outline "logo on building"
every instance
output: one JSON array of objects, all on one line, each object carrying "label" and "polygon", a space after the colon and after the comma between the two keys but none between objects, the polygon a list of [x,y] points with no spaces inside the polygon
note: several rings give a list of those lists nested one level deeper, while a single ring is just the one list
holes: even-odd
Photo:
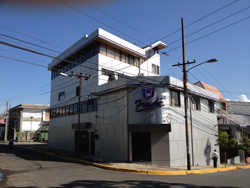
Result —
[{"label": "logo on building", "polygon": [[153,98],[155,94],[154,88],[142,88],[144,98],[149,99]]},{"label": "logo on building", "polygon": [[141,100],[143,99],[136,100],[135,103],[136,106],[135,111],[138,112],[152,109],[156,109],[161,107],[164,106],[162,99],[163,98],[159,98],[155,97],[156,92],[155,92],[154,88],[144,88],[142,89],[143,95],[143,97],[148,100],[146,101]]}]

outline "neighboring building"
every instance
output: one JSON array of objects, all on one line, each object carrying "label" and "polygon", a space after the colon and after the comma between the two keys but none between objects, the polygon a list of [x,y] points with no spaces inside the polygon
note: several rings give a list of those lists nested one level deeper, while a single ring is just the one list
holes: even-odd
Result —
[{"label": "neighboring building", "polygon": [[[237,139],[237,140],[239,144],[239,141],[242,137],[242,129],[237,118],[229,114],[227,110],[227,106],[228,106],[227,102],[222,95],[218,89],[214,87],[199,81],[193,85],[196,85],[202,88],[213,92],[219,94],[219,101],[215,102],[215,109],[217,113],[217,121],[218,129],[221,131],[225,131],[229,134],[229,139],[233,139],[233,138]],[[239,163],[244,161],[243,153],[238,151],[237,147],[235,147],[235,148],[227,150],[227,163]],[[224,156],[224,149],[220,147],[220,158],[222,163],[225,161]]]},{"label": "neighboring building", "polygon": [[3,140],[4,139],[5,131],[5,114],[0,114],[0,140]]},{"label": "neighboring building", "polygon": [[[78,82],[68,77],[59,76],[60,71],[68,74],[72,71],[92,76],[92,79],[82,82],[82,102],[80,106],[80,150],[83,155],[96,155],[122,161],[149,161],[153,164],[172,166],[186,166],[186,146],[183,89],[183,82],[170,76],[160,76],[160,57],[158,51],[168,46],[160,41],[143,49],[101,29],[97,29],[93,33],[82,38],[61,54],[48,65],[51,72],[51,115],[49,135],[49,147],[76,151],[78,127]],[[193,165],[209,165],[211,161],[211,154],[214,149],[220,150],[215,144],[217,128],[217,114],[214,108],[214,103],[219,100],[219,94],[188,84],[189,91],[196,99],[196,104],[192,111],[192,123],[190,127],[192,134],[190,148]]]},{"label": "neighboring building", "polygon": [[228,106],[228,111],[229,117],[239,124],[240,126],[243,130],[243,134],[244,136],[248,136],[250,139],[250,102],[245,102],[233,101],[229,101],[227,102]]},{"label": "neighboring building", "polygon": [[225,99],[217,88],[214,87],[204,83],[200,81],[194,84],[194,85],[198,86],[206,90],[212,91],[213,92],[217,94],[219,94],[219,101],[217,101],[216,100],[215,105],[214,107],[217,112],[217,120],[218,124],[227,124],[227,104]]},{"label": "neighboring building", "polygon": [[39,105],[25,104],[21,104],[19,105],[14,107],[10,109],[9,110],[9,115],[8,136],[8,140],[11,136],[12,137],[16,140],[20,141],[21,140],[35,140],[37,141],[42,139],[44,140],[48,140],[48,134],[49,122],[50,118],[49,115],[49,110],[50,106],[48,105]]}]

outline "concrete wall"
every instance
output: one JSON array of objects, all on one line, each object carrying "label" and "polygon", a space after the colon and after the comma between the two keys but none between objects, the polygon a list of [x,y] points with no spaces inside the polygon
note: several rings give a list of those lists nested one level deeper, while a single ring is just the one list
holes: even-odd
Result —
[{"label": "concrete wall", "polygon": [[123,161],[128,161],[128,142],[127,119],[127,106],[126,108],[127,100],[127,89],[122,89],[124,90],[117,91],[110,94],[100,96],[98,108],[98,118],[96,124],[97,133],[99,134],[99,138],[96,143],[99,149],[100,156]]},{"label": "concrete wall", "polygon": [[[153,127],[155,123],[156,124],[171,124],[171,132],[167,133],[159,133],[157,132],[151,133],[152,145],[151,151],[152,153],[152,164],[158,164],[172,166],[184,166],[187,164],[186,149],[186,143],[184,111],[184,97],[182,92],[180,95],[181,103],[181,107],[170,106],[170,90],[166,88],[156,88],[157,97],[162,98],[164,106],[161,108],[139,112],[135,112],[135,106],[134,102],[138,99],[143,98],[141,88],[133,90],[129,97],[133,99],[130,103],[129,118],[129,124],[152,124]],[[191,124],[190,127],[190,149],[191,159],[194,158],[194,165],[211,165],[211,155],[213,150],[216,149],[219,151],[219,148],[214,146],[216,138],[214,135],[217,131],[217,127],[215,126],[217,123],[217,114],[208,112],[207,101],[208,100],[204,99],[204,103],[201,103],[201,110],[192,110],[193,146],[194,156],[192,156],[191,131]]]}]

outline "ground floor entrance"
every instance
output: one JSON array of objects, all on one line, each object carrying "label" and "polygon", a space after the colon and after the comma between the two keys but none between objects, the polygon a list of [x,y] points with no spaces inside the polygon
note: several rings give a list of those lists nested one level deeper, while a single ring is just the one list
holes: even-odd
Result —
[{"label": "ground floor entrance", "polygon": [[134,162],[138,162],[138,161],[142,162],[146,161],[145,162],[151,161],[151,133],[149,132],[133,132],[132,135],[132,161]]},{"label": "ground floor entrance", "polygon": [[[86,155],[93,154],[94,154],[95,150],[95,136],[94,132],[82,131],[80,131],[79,134],[79,152]],[[75,135],[75,151],[77,151],[78,132],[76,130]]]}]

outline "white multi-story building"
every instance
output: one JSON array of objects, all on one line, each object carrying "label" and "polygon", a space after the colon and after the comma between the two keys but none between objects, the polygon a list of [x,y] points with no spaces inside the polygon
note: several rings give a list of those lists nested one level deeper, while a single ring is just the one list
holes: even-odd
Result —
[{"label": "white multi-story building", "polygon": [[[49,146],[72,151],[76,151],[78,132],[78,106],[79,83],[72,78],[59,76],[60,72],[68,74],[72,71],[77,75],[81,73],[92,78],[82,82],[82,95],[80,109],[80,153],[90,154],[122,161],[150,161],[154,164],[173,166],[185,166],[187,161],[186,152],[185,119],[184,115],[183,82],[170,76],[160,76],[160,59],[159,50],[164,49],[167,45],[159,41],[142,49],[102,29],[98,29],[91,34],[83,37],[51,62],[48,69],[52,72],[51,83],[51,115],[49,135]],[[209,165],[213,149],[220,150],[214,145],[216,139],[214,135],[217,131],[217,117],[214,107],[214,101],[219,101],[219,95],[196,86],[188,84],[188,88],[193,100],[190,111],[193,116],[189,116],[190,126],[190,152],[193,165]]]},{"label": "white multi-story building", "polygon": [[31,140],[29,139],[39,140],[43,139],[44,140],[48,140],[48,131],[50,118],[49,116],[50,114],[49,105],[29,104],[21,104],[9,109],[8,136],[8,140],[12,137],[16,140]]}]

